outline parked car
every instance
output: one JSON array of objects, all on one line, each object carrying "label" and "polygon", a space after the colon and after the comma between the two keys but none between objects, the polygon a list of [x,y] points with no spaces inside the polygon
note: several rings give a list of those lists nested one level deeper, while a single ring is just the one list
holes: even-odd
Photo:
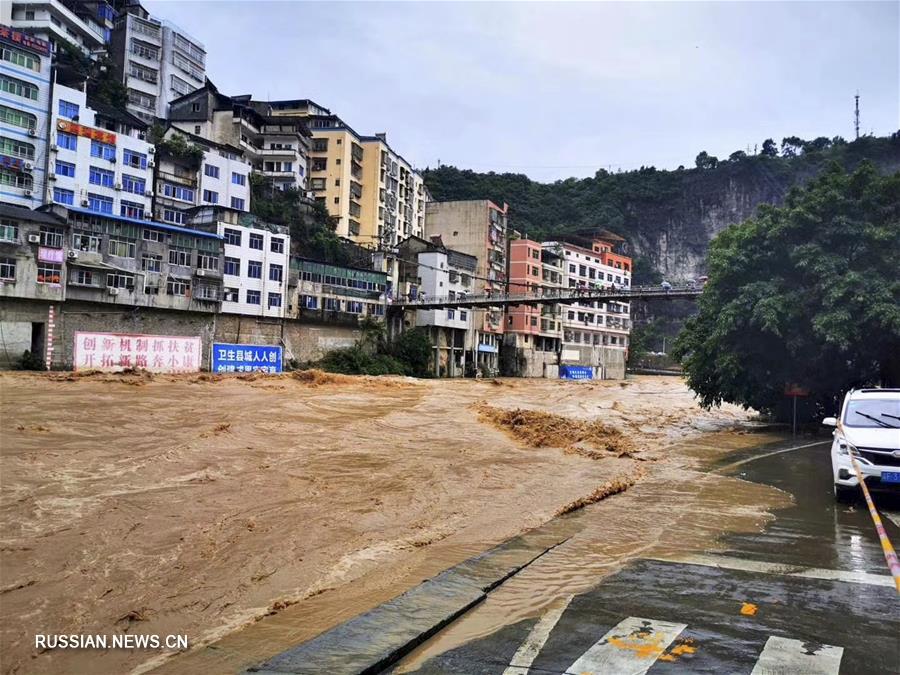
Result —
[{"label": "parked car", "polygon": [[839,417],[828,417],[823,420],[824,425],[835,427],[831,452],[835,498],[839,500],[854,498],[859,494],[859,481],[850,456],[856,459],[867,486],[871,489],[884,489],[900,492],[900,389],[860,389],[847,392]]}]

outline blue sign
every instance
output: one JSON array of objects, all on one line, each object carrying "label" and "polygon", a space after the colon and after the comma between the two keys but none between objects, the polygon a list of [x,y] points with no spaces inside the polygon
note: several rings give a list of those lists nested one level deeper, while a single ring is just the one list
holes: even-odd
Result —
[{"label": "blue sign", "polygon": [[565,379],[577,380],[588,379],[593,379],[593,370],[591,367],[575,366],[560,366],[559,371],[560,378]]},{"label": "blue sign", "polygon": [[251,372],[281,373],[283,369],[283,351],[281,346],[268,346],[237,344],[214,343],[212,347],[212,357],[211,370],[216,373]]}]

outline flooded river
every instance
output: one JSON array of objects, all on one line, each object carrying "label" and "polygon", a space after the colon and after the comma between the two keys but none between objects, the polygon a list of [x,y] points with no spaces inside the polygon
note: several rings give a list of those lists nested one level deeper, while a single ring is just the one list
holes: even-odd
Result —
[{"label": "flooded river", "polygon": [[[748,416],[737,407],[701,411],[681,380],[644,376],[625,382],[566,382],[541,380],[417,381],[400,378],[100,376],[2,374],[2,435],[0,513],[3,672],[233,672],[319,633],[512,536],[544,524],[610,485],[632,486],[624,492],[553,521],[550,526],[571,537],[550,559],[539,561],[495,592],[469,619],[428,644],[427,650],[440,650],[492,631],[512,616],[530,617],[635,557],[678,549],[705,548],[723,530],[757,529],[785,497],[776,490],[699,470],[704,462],[765,439],[725,430]],[[191,651],[178,655],[157,651],[36,651],[34,633],[125,633],[189,635]],[[503,414],[517,409],[551,415]],[[413,668],[421,654],[413,654],[403,666]]]}]

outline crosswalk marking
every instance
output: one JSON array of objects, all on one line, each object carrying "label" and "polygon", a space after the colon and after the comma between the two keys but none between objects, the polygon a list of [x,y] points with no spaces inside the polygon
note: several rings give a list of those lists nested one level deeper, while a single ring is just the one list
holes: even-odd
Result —
[{"label": "crosswalk marking", "polygon": [[608,632],[565,671],[567,675],[641,675],[647,672],[657,659],[684,629],[687,625],[637,617],[628,617]]},{"label": "crosswalk marking", "polygon": [[844,648],[772,636],[768,639],[750,675],[838,675]]},{"label": "crosswalk marking", "polygon": [[504,670],[503,675],[527,675],[534,660],[546,642],[551,632],[570,603],[573,596],[567,596],[561,605],[552,608],[545,612],[513,656],[508,667]]}]

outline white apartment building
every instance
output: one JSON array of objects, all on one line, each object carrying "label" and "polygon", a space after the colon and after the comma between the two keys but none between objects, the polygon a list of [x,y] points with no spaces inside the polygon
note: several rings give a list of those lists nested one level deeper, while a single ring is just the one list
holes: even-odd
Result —
[{"label": "white apartment building", "polygon": [[[607,347],[619,349],[627,349],[630,330],[630,303],[624,302],[581,301],[572,304],[562,305],[563,351],[572,347]],[[561,251],[564,257],[563,284],[565,288],[574,289],[608,288],[614,285],[618,287],[631,287],[631,270],[630,259],[613,253],[604,242],[594,242],[594,250],[563,242],[544,242],[543,247],[557,253]]]},{"label": "white apartment building", "polygon": [[183,226],[187,221],[187,211],[195,206],[204,205],[220,206],[246,212],[250,211],[250,181],[251,165],[243,159],[241,150],[201,138],[170,126],[163,137],[167,142],[179,137],[186,147],[198,149],[201,153],[198,161],[188,157],[180,157],[168,152],[163,145],[156,157],[154,216],[162,222]]},{"label": "white apartment building", "polygon": [[146,127],[142,121],[129,113],[99,104],[97,110],[90,108],[84,91],[56,84],[53,89],[52,106],[52,133],[46,200],[70,207],[85,208],[98,213],[140,220],[150,219],[153,176],[154,146],[143,139]]},{"label": "white apartment building", "polygon": [[204,86],[206,54],[204,46],[177,26],[151,16],[139,5],[135,4],[128,7],[126,12],[117,18],[110,45],[111,55],[120,68],[128,94],[128,110],[150,123],[156,118],[166,118],[171,101]]},{"label": "white apartment building", "polygon": [[51,46],[48,42],[0,23],[0,201],[35,209],[43,203],[47,182],[47,148],[50,125],[51,87]]},{"label": "white apartment building", "polygon": [[[86,55],[92,55],[104,49],[109,40],[115,12],[109,3],[104,0],[4,0],[0,5],[0,22],[19,30],[25,30],[53,44],[53,51],[58,42],[63,40],[77,47]],[[10,16],[3,16],[8,11]]]},{"label": "white apartment building", "polygon": [[287,312],[290,240],[287,228],[273,225],[242,225],[219,221],[216,232],[224,238],[224,267],[222,312],[277,318],[285,318]]}]

